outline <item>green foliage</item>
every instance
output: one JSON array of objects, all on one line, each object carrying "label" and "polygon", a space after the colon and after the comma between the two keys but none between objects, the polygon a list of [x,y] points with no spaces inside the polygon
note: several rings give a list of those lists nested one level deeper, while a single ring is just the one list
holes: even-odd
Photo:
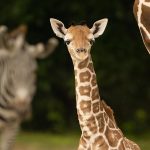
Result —
[{"label": "green foliage", "polygon": [[[94,21],[105,17],[109,17],[109,23],[103,36],[96,40],[96,42],[92,50],[92,55],[102,98],[112,107],[115,113],[116,119],[120,126],[129,131],[140,131],[149,127],[148,124],[150,120],[150,108],[149,110],[150,102],[150,89],[149,85],[150,81],[150,71],[149,67],[150,63],[150,58],[144,46],[136,23],[132,11],[133,2],[122,0],[123,1],[115,0],[111,1],[107,0],[103,1],[94,0],[84,1],[74,0],[70,1],[50,0],[46,0],[42,1],[38,0],[1,0],[0,11],[1,16],[0,19],[0,24],[6,24],[11,29],[23,23],[27,24],[29,27],[29,32],[26,39],[31,43],[34,43],[40,41],[46,42],[48,38],[54,36],[49,23],[49,18],[52,17],[57,18],[63,21],[67,27],[70,22],[74,20],[78,22],[85,19],[90,27]],[[60,39],[60,44],[54,53],[45,60],[40,60],[39,64],[37,88],[37,93],[33,102],[33,118],[30,122],[25,124],[25,128],[38,129],[49,129],[52,131],[59,132],[66,129],[79,128],[77,118],[75,106],[74,81],[72,62],[64,44]]]}]

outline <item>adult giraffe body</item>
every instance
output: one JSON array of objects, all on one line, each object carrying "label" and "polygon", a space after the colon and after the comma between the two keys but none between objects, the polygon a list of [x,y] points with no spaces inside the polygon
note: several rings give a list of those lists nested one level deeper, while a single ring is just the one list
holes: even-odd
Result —
[{"label": "adult giraffe body", "polygon": [[98,84],[97,86],[96,76],[91,58],[90,51],[93,41],[98,37],[103,34],[104,31],[107,24],[107,19],[103,19],[98,21],[94,23],[93,27],[90,29],[85,25],[80,25],[70,26],[67,30],[63,23],[55,19],[50,19],[51,25],[54,32],[58,37],[63,38],[67,46],[73,62],[75,74],[76,88],[75,86],[76,92],[76,104],[79,122],[81,129],[82,133],[79,145],[78,150],[140,150],[139,146],[133,142],[124,137],[123,133],[121,131],[117,126],[113,114],[113,112],[109,106],[107,106],[105,102],[101,100],[99,93]]},{"label": "adult giraffe body", "polygon": [[133,9],[134,15],[138,24],[142,37],[144,43],[150,55],[150,0],[135,0]]}]

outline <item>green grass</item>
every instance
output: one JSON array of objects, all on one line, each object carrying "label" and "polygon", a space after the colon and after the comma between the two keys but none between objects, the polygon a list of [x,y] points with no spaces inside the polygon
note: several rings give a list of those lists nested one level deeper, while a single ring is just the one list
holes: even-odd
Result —
[{"label": "green grass", "polygon": [[48,133],[20,133],[22,134],[18,135],[15,148],[14,150],[76,150],[77,148],[79,137],[79,135],[73,134],[71,134],[55,135]]},{"label": "green grass", "polygon": [[141,150],[150,150],[150,132],[143,134],[139,136],[133,137],[134,136],[129,136],[130,139],[132,139],[140,146]]},{"label": "green grass", "polygon": [[[48,133],[20,133],[22,134],[18,135],[16,143],[15,148],[14,150],[77,150],[79,139],[79,135],[70,133],[71,134],[55,135]],[[149,135],[148,133],[143,135],[134,137],[133,136],[129,136],[127,137],[133,140],[139,144],[142,150],[150,150],[150,133]]]}]

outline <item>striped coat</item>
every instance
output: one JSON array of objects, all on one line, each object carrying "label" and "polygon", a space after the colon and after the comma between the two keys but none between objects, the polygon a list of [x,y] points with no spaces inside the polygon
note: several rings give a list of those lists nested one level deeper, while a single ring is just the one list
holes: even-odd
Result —
[{"label": "striped coat", "polygon": [[35,83],[36,79],[36,75],[37,65],[36,58],[43,58],[50,54],[55,48],[58,42],[53,38],[49,40],[46,46],[41,43],[35,45],[31,45],[26,42],[25,39],[24,27],[18,28],[14,31],[11,34],[7,32],[7,28],[0,27],[0,123],[1,137],[0,150],[11,150],[14,139],[19,127],[21,122],[30,115],[31,106],[31,102],[33,98],[36,89],[36,85]]},{"label": "striped coat", "polygon": [[[17,117],[21,115],[23,117],[18,117],[22,119],[27,115],[24,113],[27,113],[32,99],[35,91],[36,86],[35,85],[36,76],[35,72],[37,68],[36,60],[31,57],[26,51],[21,51],[10,57],[8,56],[0,56],[0,120],[2,120],[8,122],[12,120],[17,119]],[[6,116],[2,113],[7,110],[11,114],[10,116]]]}]

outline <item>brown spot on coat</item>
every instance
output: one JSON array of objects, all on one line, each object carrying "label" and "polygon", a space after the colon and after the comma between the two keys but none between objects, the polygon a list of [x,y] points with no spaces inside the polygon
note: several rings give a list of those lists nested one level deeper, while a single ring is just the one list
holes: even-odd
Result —
[{"label": "brown spot on coat", "polygon": [[94,71],[93,63],[89,63],[88,67],[91,72],[95,72]]},{"label": "brown spot on coat", "polygon": [[100,109],[102,112],[104,108],[101,100],[100,101]]},{"label": "brown spot on coat", "polygon": [[111,128],[115,128],[115,126],[112,120],[110,118],[109,121],[108,126]]},{"label": "brown spot on coat", "polygon": [[109,148],[109,147],[106,142],[102,136],[96,138],[94,143],[93,144],[93,150],[98,150],[96,149],[103,150],[108,150]]},{"label": "brown spot on coat", "polygon": [[81,111],[85,114],[91,112],[91,101],[86,101],[82,100],[80,103],[80,107]]},{"label": "brown spot on coat", "polygon": [[93,113],[95,113],[95,114],[99,112],[100,111],[100,107],[99,102],[95,102],[97,103],[93,103],[92,107],[93,105]]},{"label": "brown spot on coat", "polygon": [[89,86],[80,86],[79,89],[79,91],[82,96],[86,96],[90,97],[91,87]]},{"label": "brown spot on coat", "polygon": [[110,146],[115,147],[117,146],[118,142],[122,137],[122,134],[118,131],[120,130],[110,130],[107,126],[105,134],[108,141],[110,145]]},{"label": "brown spot on coat", "polygon": [[96,117],[92,116],[88,119],[87,120],[86,124],[90,131],[94,134],[97,132],[97,127],[96,123],[95,118]]},{"label": "brown spot on coat", "polygon": [[80,82],[89,82],[91,77],[91,75],[89,71],[85,71],[85,72],[80,73],[79,78],[80,76]]},{"label": "brown spot on coat", "polygon": [[105,122],[108,122],[108,118],[109,119],[107,114],[106,113],[105,111],[104,114],[104,118]]},{"label": "brown spot on coat", "polygon": [[142,10],[141,21],[142,23],[149,33],[150,33],[150,7],[143,5],[142,6]]},{"label": "brown spot on coat", "polygon": [[129,148],[130,149],[137,150],[141,150],[139,146],[137,144],[130,140],[126,138],[124,138],[123,143],[126,149]]},{"label": "brown spot on coat", "polygon": [[81,69],[86,68],[89,60],[89,58],[86,58],[85,60],[79,63],[78,68]]},{"label": "brown spot on coat", "polygon": [[103,107],[105,111],[108,116],[114,123],[116,126],[116,122],[113,114],[113,110],[110,108],[111,107],[107,105],[103,99],[101,102],[101,107]]},{"label": "brown spot on coat", "polygon": [[92,77],[91,83],[93,87],[97,85],[96,77],[95,73]]},{"label": "brown spot on coat", "polygon": [[[150,12],[150,7],[148,7],[144,5],[142,5],[142,10],[141,21],[144,26],[150,35],[150,14],[149,16]],[[144,42],[146,47],[150,54],[150,38],[149,40],[148,36],[144,30],[140,28],[143,38]]]},{"label": "brown spot on coat", "polygon": [[125,150],[125,148],[122,140],[118,148],[118,150]]},{"label": "brown spot on coat", "polygon": [[97,87],[93,89],[92,92],[92,100],[95,100],[100,98],[99,95],[99,91],[98,87]]},{"label": "brown spot on coat", "polygon": [[97,116],[96,117],[96,118],[98,122],[99,131],[101,134],[104,130],[105,124],[104,117],[103,113],[101,113]]}]

